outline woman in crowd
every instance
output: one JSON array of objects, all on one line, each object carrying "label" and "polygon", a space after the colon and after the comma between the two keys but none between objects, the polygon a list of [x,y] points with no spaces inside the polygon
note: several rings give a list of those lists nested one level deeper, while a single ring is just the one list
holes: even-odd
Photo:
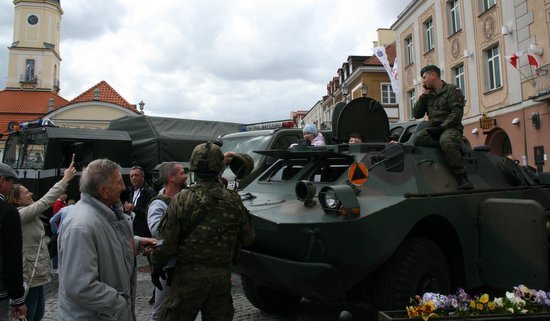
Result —
[{"label": "woman in crowd", "polygon": [[38,321],[42,319],[44,315],[45,302],[44,291],[44,285],[50,282],[51,278],[51,267],[47,241],[44,226],[39,216],[50,207],[60,195],[64,194],[69,183],[77,171],[72,162],[69,167],[65,170],[63,178],[58,182],[39,200],[34,202],[32,198],[33,193],[23,186],[19,184],[15,184],[11,194],[8,199],[8,202],[17,207],[20,213],[23,242],[23,260],[24,280],[27,284],[27,290],[25,302],[28,308],[27,321]]}]

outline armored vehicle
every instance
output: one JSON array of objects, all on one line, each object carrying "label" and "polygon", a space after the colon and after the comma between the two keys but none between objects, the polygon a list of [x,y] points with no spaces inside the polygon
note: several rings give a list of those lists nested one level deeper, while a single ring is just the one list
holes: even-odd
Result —
[{"label": "armored vehicle", "polygon": [[511,160],[494,155],[486,148],[464,148],[464,162],[474,189],[460,192],[439,148],[420,147],[412,145],[415,129],[426,125],[421,122],[416,122],[411,130],[395,130],[398,126],[392,125],[392,131],[400,143],[389,143],[390,126],[384,109],[373,99],[363,96],[333,110],[333,137],[344,142],[351,133],[360,132],[368,142],[361,144],[333,144],[326,146],[298,146],[284,150],[256,152],[278,160],[240,192],[245,206],[249,209],[257,237],[252,245],[241,250],[237,271],[241,273],[246,296],[253,305],[267,312],[279,312],[293,308],[304,297],[312,301],[358,303],[378,309],[403,309],[413,295],[433,291],[447,294],[459,287],[470,289],[485,286],[494,289],[508,289],[520,283],[533,288],[548,290],[548,216],[550,212],[550,173],[534,173],[517,165]]},{"label": "armored vehicle", "polygon": [[[74,154],[75,165],[78,171],[95,159],[102,158],[108,158],[126,168],[130,166],[131,140],[127,132],[121,131],[67,128],[61,128],[50,126],[38,126],[15,131],[10,134],[6,142],[3,157],[3,162],[9,165],[18,173],[21,183],[34,193],[34,198],[38,199],[43,195],[63,176],[63,172],[69,165]],[[73,179],[69,185],[68,192],[70,198],[78,199],[78,179]]]}]

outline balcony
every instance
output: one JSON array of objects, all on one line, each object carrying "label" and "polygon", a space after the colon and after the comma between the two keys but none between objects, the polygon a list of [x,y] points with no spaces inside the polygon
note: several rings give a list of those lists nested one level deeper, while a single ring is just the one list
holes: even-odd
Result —
[{"label": "balcony", "polygon": [[54,91],[58,92],[60,89],[60,83],[59,79],[54,79]]},{"label": "balcony", "polygon": [[36,85],[38,81],[38,79],[35,74],[29,75],[22,74],[21,76],[20,74],[20,84],[25,85]]},{"label": "balcony", "polygon": [[532,97],[534,101],[550,101],[550,63],[544,65],[537,69],[537,76],[533,79],[535,84],[536,92],[536,96]]}]

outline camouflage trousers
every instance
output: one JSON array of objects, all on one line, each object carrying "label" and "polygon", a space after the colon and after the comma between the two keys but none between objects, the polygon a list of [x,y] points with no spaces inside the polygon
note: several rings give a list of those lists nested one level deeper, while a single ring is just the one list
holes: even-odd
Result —
[{"label": "camouflage trousers", "polygon": [[462,133],[459,129],[453,128],[449,128],[443,132],[438,140],[434,139],[431,135],[430,136],[425,128],[416,133],[414,140],[414,144],[418,146],[435,147],[440,147],[445,158],[453,174],[457,175],[466,173],[463,163],[462,152]]},{"label": "camouflage trousers", "polygon": [[227,268],[215,267],[211,267],[203,265],[186,265],[177,267],[169,296],[166,299],[161,309],[159,319],[161,321],[194,321],[200,310],[203,321],[229,321],[233,320],[234,310],[231,294],[231,271]]}]

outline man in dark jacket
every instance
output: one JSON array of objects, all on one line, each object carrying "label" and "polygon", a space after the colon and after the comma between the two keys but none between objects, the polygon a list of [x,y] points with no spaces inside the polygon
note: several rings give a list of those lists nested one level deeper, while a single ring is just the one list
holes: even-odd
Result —
[{"label": "man in dark jacket", "polygon": [[147,208],[152,198],[157,195],[156,191],[145,183],[144,172],[140,166],[133,166],[130,171],[130,180],[132,185],[128,187],[129,193],[129,200],[124,205],[124,211],[133,216],[133,226],[134,234],[143,237],[151,237],[147,222]]},{"label": "man in dark jacket", "polygon": [[423,89],[422,94],[414,105],[413,112],[415,119],[422,119],[427,113],[429,120],[429,127],[421,130],[415,135],[414,144],[419,146],[440,147],[447,162],[458,183],[457,188],[461,190],[473,189],[473,185],[469,181],[463,163],[462,152],[462,142],[463,130],[462,119],[465,105],[464,96],[459,88],[452,84],[448,84],[440,78],[441,74],[440,69],[434,65],[429,65],[421,69]]},{"label": "man in dark jacket", "polygon": [[0,162],[0,274],[0,321],[8,321],[10,316],[16,319],[26,316],[27,307],[25,306],[23,279],[22,256],[22,233],[19,213],[16,208],[5,201],[5,195],[9,195],[13,187],[13,183],[18,177],[14,170],[6,164]]}]

